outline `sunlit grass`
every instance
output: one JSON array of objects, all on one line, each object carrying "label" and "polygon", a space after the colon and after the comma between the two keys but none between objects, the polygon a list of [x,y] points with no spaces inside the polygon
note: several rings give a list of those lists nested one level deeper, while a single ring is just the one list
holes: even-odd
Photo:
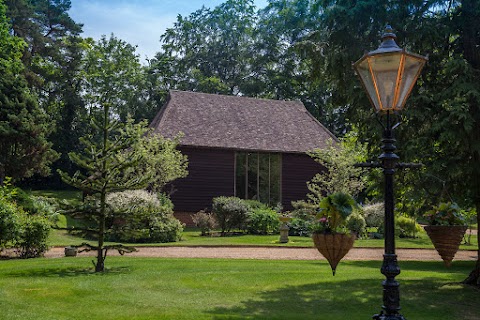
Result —
[{"label": "sunlit grass", "polygon": [[[241,319],[369,319],[372,314],[379,312],[382,301],[380,262],[358,261],[345,261],[340,264],[334,278],[326,261],[285,261],[198,259],[173,259],[118,257],[108,257],[106,261],[107,270],[106,274],[93,274],[90,258],[78,257],[74,258],[16,260],[0,261],[0,307],[2,311],[1,319],[43,320],[70,319]],[[401,297],[402,313],[406,318],[427,320],[474,319],[480,312],[480,307],[477,290],[458,284],[473,267],[473,262],[458,261],[449,270],[436,262],[401,262],[402,272],[398,278],[401,284]]]}]

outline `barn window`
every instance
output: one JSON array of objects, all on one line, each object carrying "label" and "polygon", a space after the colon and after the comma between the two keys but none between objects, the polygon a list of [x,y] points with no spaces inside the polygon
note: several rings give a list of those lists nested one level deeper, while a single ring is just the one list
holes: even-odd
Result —
[{"label": "barn window", "polygon": [[281,155],[272,153],[242,152],[237,152],[235,164],[235,195],[240,198],[247,199],[253,199],[273,206],[281,202]]}]

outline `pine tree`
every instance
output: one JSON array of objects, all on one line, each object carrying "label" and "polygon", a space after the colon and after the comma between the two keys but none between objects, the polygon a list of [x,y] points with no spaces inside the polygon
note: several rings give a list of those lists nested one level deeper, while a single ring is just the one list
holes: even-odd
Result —
[{"label": "pine tree", "polygon": [[45,114],[38,106],[36,99],[30,92],[22,72],[24,67],[21,61],[22,54],[25,43],[20,39],[10,34],[5,12],[5,6],[0,1],[0,75],[0,131],[0,186],[7,175],[17,179],[28,177],[35,173],[46,175],[50,172],[49,166],[57,157],[57,153],[51,149],[51,143],[47,141],[47,137],[51,132],[53,127]]},{"label": "pine tree", "polygon": [[74,216],[87,216],[97,225],[87,230],[98,238],[98,244],[94,246],[84,243],[85,250],[93,250],[97,252],[95,267],[95,272],[103,272],[105,268],[104,263],[108,250],[115,249],[122,254],[136,249],[119,245],[104,245],[105,236],[108,231],[107,219],[110,213],[107,207],[106,198],[108,193],[128,190],[145,188],[151,180],[153,174],[134,175],[135,168],[144,155],[138,151],[138,147],[145,135],[147,129],[145,123],[135,124],[131,121],[123,123],[111,117],[109,104],[101,106],[101,111],[91,119],[92,133],[81,138],[80,142],[84,147],[84,153],[69,153],[69,159],[82,169],[71,176],[64,172],[58,171],[64,182],[81,190],[90,198],[80,206],[72,211]]}]

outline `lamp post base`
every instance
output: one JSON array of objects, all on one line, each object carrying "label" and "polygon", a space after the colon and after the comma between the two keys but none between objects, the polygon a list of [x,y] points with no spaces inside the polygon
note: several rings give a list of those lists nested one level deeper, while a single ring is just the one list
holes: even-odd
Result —
[{"label": "lamp post base", "polygon": [[403,316],[399,314],[393,315],[387,315],[383,313],[383,311],[379,314],[377,314],[372,317],[372,319],[377,320],[406,320]]}]

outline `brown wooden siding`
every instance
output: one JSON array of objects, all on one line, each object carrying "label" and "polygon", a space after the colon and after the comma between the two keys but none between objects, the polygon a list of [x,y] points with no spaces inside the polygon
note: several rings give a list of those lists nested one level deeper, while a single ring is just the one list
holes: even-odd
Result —
[{"label": "brown wooden siding", "polygon": [[310,156],[303,154],[283,154],[282,161],[282,203],[284,210],[292,210],[291,201],[305,200],[308,192],[307,184],[306,183],[312,179],[315,174],[322,170],[322,166],[313,160]]},{"label": "brown wooden siding", "polygon": [[185,147],[180,147],[181,152],[188,156],[189,165],[188,167],[189,175],[185,178],[175,180],[168,188],[173,189],[171,199],[175,207],[175,211],[192,212],[196,212],[203,209],[211,209],[212,198],[219,196],[233,196],[234,192],[234,159],[235,155],[234,151],[217,149],[208,149]]}]

